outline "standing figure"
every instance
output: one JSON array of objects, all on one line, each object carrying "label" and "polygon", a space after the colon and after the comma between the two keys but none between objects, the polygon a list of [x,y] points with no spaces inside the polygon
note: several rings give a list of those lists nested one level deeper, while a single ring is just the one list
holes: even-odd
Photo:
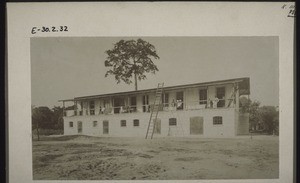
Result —
[{"label": "standing figure", "polygon": [[102,111],[102,107],[100,105],[99,110],[99,114],[103,114]]},{"label": "standing figure", "polygon": [[217,103],[218,105],[219,100],[216,95],[213,101],[212,100],[213,104],[213,108],[217,108]]}]

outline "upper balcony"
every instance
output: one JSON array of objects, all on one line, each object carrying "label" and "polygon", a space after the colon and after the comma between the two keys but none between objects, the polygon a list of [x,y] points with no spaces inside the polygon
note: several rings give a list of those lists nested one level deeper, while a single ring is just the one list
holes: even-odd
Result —
[{"label": "upper balcony", "polygon": [[[218,102],[214,101],[206,100],[197,101],[185,102],[177,102],[165,103],[159,104],[159,111],[163,112],[176,111],[199,110],[221,109],[228,108],[235,108],[236,106],[234,100],[235,99],[219,99]],[[102,107],[95,109],[96,108],[91,109],[75,110],[69,107],[69,108],[64,111],[64,116],[70,117],[73,116],[83,116],[106,115],[110,115],[115,114],[115,115],[127,113],[133,113],[131,114],[140,113],[147,113],[152,112],[154,104],[149,104],[151,105],[131,106],[115,106],[106,108]]]}]

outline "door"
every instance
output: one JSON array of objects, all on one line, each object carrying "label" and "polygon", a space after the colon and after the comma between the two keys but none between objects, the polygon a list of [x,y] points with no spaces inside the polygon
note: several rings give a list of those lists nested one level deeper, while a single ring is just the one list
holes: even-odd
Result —
[{"label": "door", "polygon": [[162,101],[163,107],[169,107],[169,94],[167,93],[163,93],[162,96]]},{"label": "door", "polygon": [[104,120],[103,123],[103,134],[109,134],[109,121],[108,120]]},{"label": "door", "polygon": [[155,126],[154,131],[155,134],[161,134],[161,119],[157,118],[155,122]]},{"label": "door", "polygon": [[78,134],[81,134],[82,132],[82,122],[80,121],[79,120],[77,124]]},{"label": "door", "polygon": [[183,98],[184,100],[183,93],[184,92],[177,92],[176,95],[176,106],[177,110],[182,110],[183,108],[184,102]]},{"label": "door", "polygon": [[136,112],[137,106],[137,101],[136,96],[132,96],[131,98],[130,96],[130,112]]},{"label": "door", "polygon": [[199,135],[203,134],[203,117],[197,116],[195,117],[191,117],[190,120],[190,134],[193,135]]},{"label": "door", "polygon": [[148,108],[149,102],[149,95],[144,95],[143,98],[143,112],[149,112],[149,106]]},{"label": "door", "polygon": [[119,98],[114,98],[113,102],[114,106],[113,105],[114,109],[114,113],[120,113],[121,106],[122,107],[126,106],[125,105],[125,99],[122,97],[117,97]]},{"label": "door", "polygon": [[217,102],[217,107],[225,107],[225,87],[218,87],[216,91],[217,92],[216,95],[219,100],[218,104]]}]

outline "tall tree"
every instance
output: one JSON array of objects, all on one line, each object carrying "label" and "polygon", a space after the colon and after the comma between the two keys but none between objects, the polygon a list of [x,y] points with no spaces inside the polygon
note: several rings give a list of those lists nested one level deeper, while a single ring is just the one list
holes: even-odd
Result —
[{"label": "tall tree", "polygon": [[260,103],[259,101],[254,101],[250,103],[249,108],[249,120],[250,124],[252,127],[256,127],[261,120],[260,119],[260,115],[259,111]]},{"label": "tall tree", "polygon": [[63,108],[59,106],[55,106],[52,108],[53,114],[53,120],[54,128],[57,130],[63,130]]},{"label": "tall tree", "polygon": [[277,111],[275,106],[262,106],[259,110],[261,121],[264,123],[265,127],[265,131],[271,134],[277,133],[277,132],[279,125],[279,112]]},{"label": "tall tree", "polygon": [[105,61],[105,67],[111,68],[106,72],[105,77],[109,75],[114,75],[118,84],[122,81],[128,84],[132,84],[132,78],[134,78],[135,86],[135,90],[138,90],[137,84],[138,80],[140,81],[146,79],[146,73],[150,73],[154,74],[158,69],[156,65],[154,64],[152,59],[160,59],[156,52],[155,47],[151,44],[141,39],[135,40],[127,40],[129,41],[121,40],[114,44],[114,48],[106,51],[107,57]]},{"label": "tall tree", "polygon": [[39,140],[40,134],[40,129],[54,129],[53,120],[53,111],[52,111],[47,107],[41,106],[43,107],[32,107],[32,130],[36,129],[38,137],[38,141]]}]

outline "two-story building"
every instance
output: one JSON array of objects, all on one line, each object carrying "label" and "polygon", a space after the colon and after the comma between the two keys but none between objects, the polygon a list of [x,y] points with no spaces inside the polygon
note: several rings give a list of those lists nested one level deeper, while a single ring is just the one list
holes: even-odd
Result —
[{"label": "two-story building", "polygon": [[[154,137],[172,136],[209,137],[231,137],[249,133],[249,114],[240,112],[239,101],[240,96],[245,95],[249,97],[250,91],[250,78],[237,78],[233,79],[184,85],[176,86],[164,87],[154,133]],[[151,108],[155,99],[156,88],[152,89],[114,93],[90,96],[76,97],[74,99],[62,100],[64,108],[64,135],[70,135],[81,134],[86,135],[120,137],[145,137],[150,117]],[[64,107],[68,102],[72,102],[72,106]]]}]

